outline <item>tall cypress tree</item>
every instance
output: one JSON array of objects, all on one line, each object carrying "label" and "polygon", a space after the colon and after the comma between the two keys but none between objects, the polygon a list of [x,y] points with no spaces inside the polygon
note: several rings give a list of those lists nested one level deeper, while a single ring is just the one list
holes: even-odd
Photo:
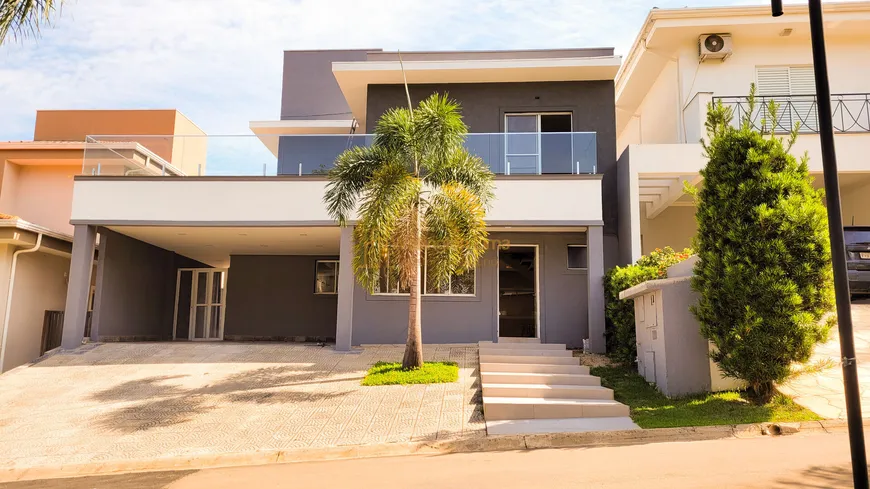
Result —
[{"label": "tall cypress tree", "polygon": [[704,179],[703,188],[696,194],[698,230],[694,245],[699,257],[691,287],[699,293],[699,303],[692,309],[701,324],[701,333],[717,347],[712,357],[726,375],[746,381],[760,401],[771,398],[773,384],[787,379],[792,362],[807,362],[815,345],[827,337],[834,318],[822,321],[834,304],[828,226],[822,191],[813,188],[805,154],[799,162],[788,152],[796,139],[799,127],[792,129],[787,142],[764,128],[777,128],[777,104],[771,103],[765,108],[770,120],[761,119],[761,132],[753,127],[751,117],[755,112],[755,85],[750,90],[749,111],[737,128],[732,123],[732,110],[721,103],[709,105],[706,124],[709,142],[701,141],[709,163],[700,173]]}]

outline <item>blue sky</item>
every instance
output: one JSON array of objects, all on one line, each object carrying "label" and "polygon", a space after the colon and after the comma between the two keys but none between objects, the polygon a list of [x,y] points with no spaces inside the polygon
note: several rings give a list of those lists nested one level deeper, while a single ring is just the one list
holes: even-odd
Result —
[{"label": "blue sky", "polygon": [[[282,51],[290,49],[373,48],[412,50],[501,49],[614,46],[618,54],[625,55],[651,7],[686,7],[686,0],[378,0],[68,0],[51,28],[44,28],[41,39],[10,40],[0,48],[0,140],[31,139],[36,109],[115,108],[178,108],[209,134],[249,134],[248,121],[279,118]],[[760,2],[694,0],[690,6],[751,4]]]}]

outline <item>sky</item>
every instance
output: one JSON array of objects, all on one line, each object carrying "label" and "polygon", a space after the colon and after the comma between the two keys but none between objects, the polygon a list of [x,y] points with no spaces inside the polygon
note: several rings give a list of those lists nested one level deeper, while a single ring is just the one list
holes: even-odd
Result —
[{"label": "sky", "polygon": [[[455,50],[614,47],[618,55],[626,55],[650,8],[685,8],[685,0],[176,0],[66,0],[51,26],[43,29],[40,38],[9,39],[0,49],[0,140],[31,140],[36,109],[178,108],[209,134],[249,134],[248,121],[279,119],[283,49],[378,48],[389,50]],[[756,4],[760,1],[692,0],[691,6]]]}]

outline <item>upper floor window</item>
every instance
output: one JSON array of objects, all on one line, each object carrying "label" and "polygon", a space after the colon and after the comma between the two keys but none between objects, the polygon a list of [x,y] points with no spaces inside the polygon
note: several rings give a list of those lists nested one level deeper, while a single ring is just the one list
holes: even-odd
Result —
[{"label": "upper floor window", "polygon": [[757,92],[759,96],[815,95],[815,89],[813,66],[757,66],[756,70]]},{"label": "upper floor window", "polygon": [[[448,283],[440,286],[434,281],[427,280],[427,272],[430,258],[427,250],[423,250],[422,254],[421,279],[421,290],[423,295],[450,295],[475,296],[476,270],[470,270],[462,274],[455,274],[449,278]],[[388,266],[383,266],[381,272],[379,294],[408,294],[411,290],[407,287],[400,287],[398,274],[390,270]]]},{"label": "upper floor window", "polygon": [[556,113],[509,113],[505,115],[505,174],[572,173],[578,172],[573,163],[572,118],[571,112],[560,112]]},{"label": "upper floor window", "polygon": [[789,131],[798,121],[804,131],[818,131],[818,119],[817,104],[815,98],[815,85],[814,74],[812,66],[757,66],[756,71],[756,86],[760,104],[765,106],[759,108],[766,116],[766,105],[772,99],[779,105],[777,131]]}]

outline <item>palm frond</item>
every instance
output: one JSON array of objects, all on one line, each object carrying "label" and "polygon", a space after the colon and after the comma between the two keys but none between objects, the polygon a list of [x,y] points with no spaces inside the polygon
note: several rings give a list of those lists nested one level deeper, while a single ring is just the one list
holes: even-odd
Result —
[{"label": "palm frond", "polygon": [[430,159],[442,159],[463,145],[468,129],[462,118],[460,111],[461,107],[459,103],[449,98],[447,94],[441,95],[436,93],[421,102],[414,112],[414,136],[423,153]]},{"label": "palm frond", "polygon": [[10,34],[15,38],[31,36],[37,36],[40,30],[40,26],[44,24],[50,24],[52,14],[58,6],[62,5],[63,0],[0,0],[0,45],[2,45]]},{"label": "palm frond", "polygon": [[384,165],[374,173],[361,194],[360,204],[358,213],[359,219],[354,231],[354,256],[353,267],[358,281],[370,291],[375,291],[379,284],[381,265],[388,258],[397,228],[403,225],[402,220],[409,207],[415,206],[419,198],[421,187],[421,181],[409,174],[402,162],[393,161]]},{"label": "palm frond", "polygon": [[386,111],[379,119],[375,127],[375,132],[374,146],[383,148],[395,154],[410,154],[415,142],[413,133],[414,131],[412,119],[410,111],[405,108],[393,108]]},{"label": "palm frond", "polygon": [[397,220],[393,231],[388,250],[388,261],[399,277],[399,284],[401,288],[407,288],[411,286],[412,274],[420,272],[417,268],[416,256],[420,254],[422,248],[421,237],[418,231],[422,226],[419,205],[410,205],[405,208]]},{"label": "palm frond", "polygon": [[493,187],[494,174],[479,156],[472,155],[464,148],[459,147],[446,158],[439,160],[427,160],[424,179],[428,186],[437,187],[452,184],[457,184],[461,185],[477,196],[484,207],[488,208],[494,196]]},{"label": "palm frond", "polygon": [[485,220],[485,207],[477,195],[462,184],[450,183],[440,187],[429,199],[429,204],[424,214],[425,236],[431,257],[428,263],[427,280],[443,285],[452,274],[460,274],[474,268],[478,260],[486,251],[488,239]]},{"label": "palm frond", "polygon": [[342,153],[337,159],[334,166],[328,173],[329,182],[327,185],[323,200],[331,217],[342,226],[346,225],[349,214],[354,208],[361,193],[376,171],[390,160],[390,153],[383,148],[375,147],[353,147]]}]

